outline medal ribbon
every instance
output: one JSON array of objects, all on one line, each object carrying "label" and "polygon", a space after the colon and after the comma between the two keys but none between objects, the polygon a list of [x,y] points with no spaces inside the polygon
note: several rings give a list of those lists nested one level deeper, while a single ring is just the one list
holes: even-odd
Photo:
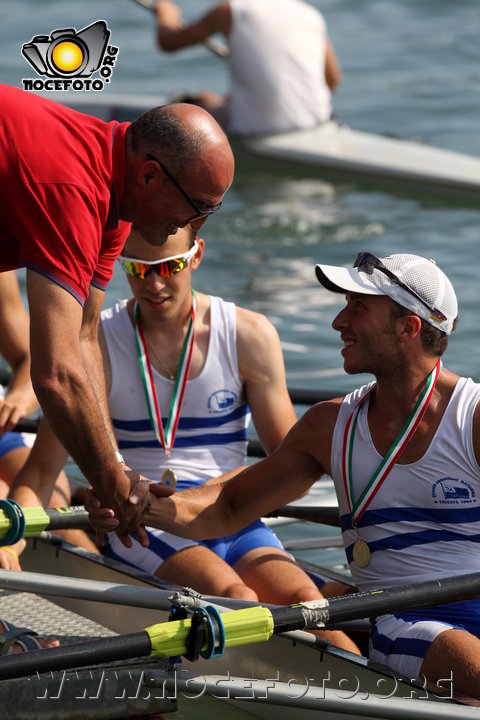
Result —
[{"label": "medal ribbon", "polygon": [[416,431],[424,415],[432,396],[435,385],[443,365],[440,359],[430,374],[423,389],[403,427],[363,490],[359,498],[354,502],[353,497],[352,468],[353,447],[359,411],[377,385],[372,387],[356,406],[346,424],[344,433],[342,457],[342,470],[345,490],[354,530],[364,513]]},{"label": "medal ribbon", "polygon": [[134,312],[134,325],[137,354],[151,426],[158,440],[168,457],[173,447],[185,391],[191,361],[194,342],[194,328],[196,304],[194,292],[192,288],[192,301],[191,316],[183,346],[179,365],[173,391],[167,423],[164,429],[153,377],[152,369],[145,336],[140,321],[140,308],[137,302],[135,305]]}]

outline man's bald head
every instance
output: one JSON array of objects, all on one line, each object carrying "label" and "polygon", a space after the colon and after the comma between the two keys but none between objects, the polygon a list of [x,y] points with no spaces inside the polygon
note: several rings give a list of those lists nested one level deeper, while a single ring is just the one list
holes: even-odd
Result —
[{"label": "man's bald head", "polygon": [[203,160],[204,156],[211,158],[217,155],[219,160],[230,165],[233,178],[233,155],[227,138],[223,130],[208,112],[197,106],[185,103],[177,103],[154,108],[144,113],[129,126],[128,135],[134,155],[150,153],[157,155],[168,167],[172,173],[180,173],[186,166]]},{"label": "man's bald head", "polygon": [[197,106],[179,103],[159,107],[148,111],[135,120],[127,129],[126,146],[126,177],[119,210],[121,219],[132,222],[134,226],[150,244],[160,245],[179,228],[191,223],[196,232],[206,222],[209,214],[220,206],[233,180],[234,166],[233,154],[225,133],[209,113]]}]

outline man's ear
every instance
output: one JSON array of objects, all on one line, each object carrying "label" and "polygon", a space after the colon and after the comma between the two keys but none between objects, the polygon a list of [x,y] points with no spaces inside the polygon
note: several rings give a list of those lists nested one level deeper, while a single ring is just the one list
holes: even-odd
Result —
[{"label": "man's ear", "polygon": [[142,163],[139,168],[139,176],[141,183],[148,184],[159,179],[161,174],[159,170],[158,162],[146,158]]},{"label": "man's ear", "polygon": [[198,248],[196,253],[191,262],[191,266],[193,270],[197,269],[202,261],[205,244],[204,239],[197,237]]},{"label": "man's ear", "polygon": [[399,335],[399,340],[407,342],[413,339],[421,332],[422,322],[418,316],[413,314],[406,314],[397,319],[397,327]]}]

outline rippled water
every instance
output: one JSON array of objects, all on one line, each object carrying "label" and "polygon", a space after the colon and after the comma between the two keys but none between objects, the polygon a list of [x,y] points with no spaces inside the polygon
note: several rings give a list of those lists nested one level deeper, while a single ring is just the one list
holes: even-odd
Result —
[{"label": "rippled water", "polygon": [[[196,278],[196,286],[265,313],[276,323],[284,346],[289,383],[293,386],[348,389],[356,383],[342,372],[338,339],[329,326],[342,301],[319,288],[313,273],[314,262],[348,263],[364,248],[381,255],[391,251],[412,251],[435,258],[451,277],[460,299],[460,321],[446,359],[454,370],[480,378],[480,354],[477,325],[477,266],[480,214],[478,205],[418,195],[393,194],[352,184],[327,182],[320,174],[278,173],[254,163],[240,164],[224,210],[209,221],[204,231],[208,249],[204,263]],[[478,120],[480,116],[480,15],[476,0],[404,0],[397,2],[378,0],[319,0],[313,3],[323,10],[345,77],[334,99],[337,117],[357,129],[391,133],[460,151],[480,155]],[[148,94],[162,98],[176,92],[208,87],[222,92],[228,85],[224,62],[200,46],[174,55],[159,54],[154,44],[153,17],[133,0],[85,0],[81,3],[32,0],[2,0],[0,80],[17,85],[31,73],[19,50],[33,35],[47,33],[56,28],[72,26],[78,30],[98,19],[105,19],[111,31],[111,42],[121,49],[111,84],[103,93]],[[127,286],[118,272],[107,293],[107,303],[124,294]],[[184,0],[184,17],[191,18],[211,4],[202,0]]]},{"label": "rippled water", "polygon": [[[314,262],[351,263],[359,250],[368,250],[380,255],[390,252],[413,252],[435,258],[455,284],[460,304],[460,321],[445,358],[452,370],[480,379],[480,353],[478,311],[479,204],[471,201],[445,199],[412,193],[390,193],[347,182],[332,184],[319,173],[278,172],[252,162],[240,165],[222,212],[210,219],[204,230],[208,250],[203,264],[196,276],[196,286],[267,314],[277,327],[283,343],[289,384],[295,387],[349,389],[365,378],[351,378],[342,373],[339,339],[329,326],[342,300],[320,289],[313,272]],[[357,129],[395,134],[480,157],[480,31],[479,6],[477,0],[316,0],[313,4],[323,10],[345,77],[333,101],[338,118]],[[48,34],[52,29],[71,26],[78,30],[99,19],[105,19],[112,33],[110,42],[120,47],[119,59],[107,93],[157,95],[160,99],[181,91],[209,88],[222,92],[228,87],[224,63],[200,46],[175,55],[162,55],[155,48],[152,16],[132,0],[84,0],[80,3],[55,0],[1,0],[0,81],[20,86],[22,77],[29,76],[29,67],[20,52],[21,45],[36,34]],[[126,293],[124,278],[117,272],[108,290],[107,304]],[[181,4],[188,19],[211,5],[205,0],[185,0]]]}]

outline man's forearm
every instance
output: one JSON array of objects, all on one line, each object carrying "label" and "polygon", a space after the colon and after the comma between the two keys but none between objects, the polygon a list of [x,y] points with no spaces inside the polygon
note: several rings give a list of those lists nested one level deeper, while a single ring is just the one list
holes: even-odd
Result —
[{"label": "man's forearm", "polygon": [[107,435],[115,452],[117,448],[117,443],[113,429],[109,410],[102,357],[97,338],[95,341],[89,340],[82,340],[81,344],[83,364],[87,375],[92,385],[93,390]]},{"label": "man's forearm", "polygon": [[[214,504],[217,498],[220,486],[218,484],[209,486],[203,485],[199,488],[194,488],[178,492],[168,497],[155,497],[155,487],[150,490],[151,504],[149,511],[144,517],[144,521],[147,526],[155,527],[180,536],[198,540],[227,535],[233,532],[227,518],[218,512]],[[208,507],[204,507],[207,502]]]},{"label": "man's forearm", "polygon": [[140,510],[128,502],[130,482],[117,458],[92,386],[84,372],[74,377],[63,377],[55,388],[50,384],[46,388],[39,386],[37,393],[45,415],[54,432],[75,461],[103,503],[113,508],[120,521],[120,529],[123,530],[127,527],[136,527],[140,521]]},{"label": "man's forearm", "polygon": [[163,496],[162,488],[152,484],[150,488],[151,504],[149,512],[144,517],[145,524],[165,530],[174,534],[193,539],[206,539],[229,535],[240,530],[259,516],[254,501],[244,502],[240,508],[235,501],[237,487],[241,484],[245,467],[235,469],[200,486],[177,492],[167,497]]},{"label": "man's forearm", "polygon": [[27,271],[27,287],[31,320],[31,362],[32,384],[47,419],[57,437],[73,458],[100,498],[114,508],[122,530],[137,526],[140,521],[140,508],[128,501],[131,484],[115,454],[110,422],[105,409],[105,390],[102,397],[103,367],[98,361],[98,321],[104,294],[92,286],[83,308],[64,289],[37,273]]}]

